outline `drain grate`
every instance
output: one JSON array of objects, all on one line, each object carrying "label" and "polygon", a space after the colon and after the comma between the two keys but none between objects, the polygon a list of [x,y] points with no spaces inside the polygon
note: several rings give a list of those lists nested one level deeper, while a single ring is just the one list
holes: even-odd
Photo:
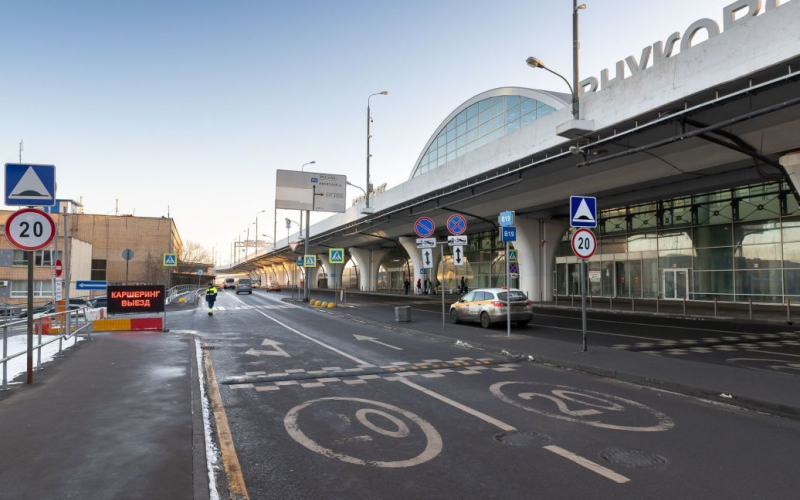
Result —
[{"label": "drain grate", "polygon": [[599,453],[600,457],[612,463],[634,468],[662,468],[667,466],[669,462],[665,457],[649,452],[638,450],[634,450],[618,448],[608,448]]},{"label": "drain grate", "polygon": [[552,440],[548,435],[536,432],[522,431],[517,432],[508,432],[498,433],[493,436],[494,440],[499,443],[514,446],[543,446],[549,444]]}]

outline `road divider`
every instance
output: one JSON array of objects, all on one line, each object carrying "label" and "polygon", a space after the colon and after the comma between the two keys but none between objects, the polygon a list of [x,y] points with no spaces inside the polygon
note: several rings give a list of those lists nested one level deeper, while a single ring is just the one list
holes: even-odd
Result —
[{"label": "road divider", "polygon": [[125,318],[99,319],[92,322],[94,332],[113,331],[163,331],[163,318],[158,317],[154,318]]}]

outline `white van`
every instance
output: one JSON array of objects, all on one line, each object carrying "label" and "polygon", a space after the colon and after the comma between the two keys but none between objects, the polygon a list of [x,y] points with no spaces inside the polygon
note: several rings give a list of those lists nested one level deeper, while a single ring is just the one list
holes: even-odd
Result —
[{"label": "white van", "polygon": [[223,285],[223,289],[225,290],[230,289],[235,289],[236,286],[234,278],[226,278],[224,281]]}]

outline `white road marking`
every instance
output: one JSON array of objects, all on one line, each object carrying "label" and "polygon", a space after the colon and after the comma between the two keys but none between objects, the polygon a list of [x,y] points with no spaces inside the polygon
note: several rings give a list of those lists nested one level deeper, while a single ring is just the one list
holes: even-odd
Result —
[{"label": "white road marking", "polygon": [[[732,334],[737,334],[741,335],[741,331],[735,331],[711,329],[687,327],[670,325],[663,325],[631,322],[610,320],[592,319],[593,322],[611,323],[615,324],[628,325],[643,326],[655,328],[665,328],[686,330],[719,333]],[[576,317],[557,315],[534,313],[534,316],[550,317],[580,320],[580,317]],[[547,325],[539,325],[542,326],[549,326]],[[594,332],[597,333],[604,333],[602,332]]]},{"label": "white road marking", "polygon": [[465,412],[501,429],[501,430],[509,432],[518,430],[512,426],[472,408],[466,406],[460,403],[412,382],[404,378],[400,378],[397,381],[426,394],[453,407]]},{"label": "white road marking", "polygon": [[354,361],[355,362],[370,367],[376,366],[366,362],[316,339],[297,330],[289,326],[266,313],[255,308],[254,311],[262,315],[292,332],[318,344],[323,347]]},{"label": "white road marking", "polygon": [[247,354],[257,356],[264,356],[262,355],[272,356],[291,357],[288,353],[278,346],[283,345],[279,342],[267,339],[262,340],[262,346],[272,347],[272,350],[257,350],[252,348],[244,353]]},{"label": "white road marking", "polygon": [[[293,439],[306,448],[327,457],[338,459],[346,463],[384,468],[399,468],[415,466],[431,460],[440,454],[443,446],[441,436],[432,425],[412,412],[386,403],[358,398],[336,397],[328,397],[305,402],[291,409],[287,414],[284,420],[285,429]],[[376,406],[406,418],[418,426],[426,437],[425,449],[418,455],[409,459],[393,461],[384,461],[366,460],[343,454],[322,446],[304,434],[298,425],[298,414],[306,408],[316,403],[329,401],[340,402],[346,401],[371,406]],[[367,428],[382,435],[399,439],[407,438],[411,434],[411,430],[406,423],[398,418],[383,411],[370,408],[359,409],[356,414],[357,420]],[[380,415],[396,426],[396,429],[387,429],[379,427],[365,418],[370,414]],[[354,437],[360,441],[367,441],[363,435]]]},{"label": "white road marking", "polygon": [[[587,330],[588,333],[599,334],[611,336],[640,339],[658,341],[662,341],[666,339],[623,334],[618,334],[606,332],[590,330]],[[544,328],[548,328],[571,331],[578,332],[583,331],[579,328],[562,327],[550,325],[540,324],[535,324],[531,323],[531,326],[534,326]],[[592,321],[600,321],[592,319]]]},{"label": "white road marking", "polygon": [[366,336],[355,334],[353,334],[356,340],[362,341],[365,340],[397,350],[403,350],[402,348],[391,345],[377,340],[377,338]]},{"label": "white road marking", "polygon": [[[525,381],[506,381],[493,384],[490,388],[490,392],[500,400],[519,408],[530,412],[558,419],[600,428],[636,432],[658,432],[670,430],[675,424],[673,420],[666,415],[641,403],[609,394],[585,389],[577,389],[569,386]],[[560,408],[561,413],[552,412],[533,407],[507,395],[503,391],[503,386],[516,386],[525,387],[541,387],[543,391],[550,389],[553,394],[563,399],[569,399],[562,396],[564,391],[581,396],[587,399],[604,401],[606,405],[605,410],[618,411],[620,406],[626,409],[632,408],[646,412],[653,416],[658,423],[654,425],[637,427],[613,424],[598,420],[588,420],[571,416],[575,412],[565,412]],[[529,400],[538,393],[525,392],[516,394],[518,398]],[[585,399],[575,401],[581,405],[599,407],[595,404],[587,403]],[[547,394],[539,394],[537,395],[550,400],[559,399]],[[509,389],[509,392],[518,392],[519,388]]]},{"label": "white road marking", "polygon": [[594,462],[571,452],[563,448],[553,445],[543,446],[547,450],[565,458],[600,475],[617,483],[622,484],[630,482],[630,479],[617,473]]}]

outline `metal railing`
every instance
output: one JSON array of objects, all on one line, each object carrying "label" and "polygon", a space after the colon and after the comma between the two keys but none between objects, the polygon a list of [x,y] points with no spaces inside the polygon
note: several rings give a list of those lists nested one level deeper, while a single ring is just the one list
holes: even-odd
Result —
[{"label": "metal railing", "polygon": [[193,294],[204,288],[199,286],[195,284],[185,284],[183,285],[178,285],[174,286],[167,291],[166,300],[166,304],[170,304],[173,300],[177,299],[182,296],[186,295]]},{"label": "metal railing", "polygon": [[[62,357],[64,342],[72,337],[74,341],[73,345],[77,344],[77,335],[86,329],[85,336],[91,341],[91,333],[88,328],[90,324],[87,313],[90,308],[86,306],[79,309],[42,315],[34,319],[37,341],[33,348],[37,353],[35,371],[41,371],[42,348],[57,341],[59,343],[58,352],[54,357]],[[27,325],[27,318],[6,323],[2,326],[3,331],[2,338],[2,358],[0,362],[2,366],[2,383],[0,387],[0,391],[8,390],[8,378],[7,367],[10,360],[28,353],[27,349],[14,354],[8,355],[8,334],[10,329],[17,325]],[[59,324],[59,332],[55,338],[42,342],[43,326],[48,323],[52,325],[54,321]],[[79,326],[81,317],[84,325]]]}]

